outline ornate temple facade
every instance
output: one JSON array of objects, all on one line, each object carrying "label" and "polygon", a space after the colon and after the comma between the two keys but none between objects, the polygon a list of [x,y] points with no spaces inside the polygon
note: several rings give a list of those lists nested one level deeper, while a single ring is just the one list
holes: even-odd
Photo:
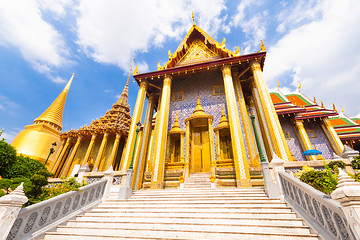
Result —
[{"label": "ornate temple facade", "polygon": [[[120,170],[125,170],[134,164],[133,188],[138,189],[143,187],[157,189],[167,187],[176,187],[192,173],[208,172],[212,182],[216,181],[218,186],[230,186],[245,187],[254,185],[251,178],[252,172],[259,170],[259,152],[270,162],[275,155],[287,161],[298,161],[324,159],[331,159],[343,152],[343,144],[328,118],[338,115],[336,111],[317,105],[316,101],[312,101],[299,91],[286,96],[279,91],[269,93],[262,71],[267,51],[262,42],[259,52],[241,56],[238,49],[234,52],[225,47],[225,38],[221,45],[194,23],[193,26],[174,53],[169,52],[169,60],[163,67],[159,64],[158,71],[143,73],[134,72],[134,77],[140,88],[138,94],[128,138],[120,165]],[[323,155],[305,157],[302,153],[311,149],[319,149]],[[141,115],[145,108],[147,98],[145,117]],[[141,130],[138,123],[144,119]],[[156,117],[152,116],[156,111]]]},{"label": "ornate temple facade", "polygon": [[25,130],[21,131],[14,139],[11,144],[12,146],[16,148],[18,154],[22,154],[45,163],[47,160],[47,166],[51,166],[55,162],[55,158],[54,154],[50,153],[51,149],[56,152],[58,152],[61,144],[60,135],[62,128],[62,118],[68,92],[70,88],[74,75],[74,73],[64,89],[51,105],[39,117],[34,120],[33,124],[25,126]]},{"label": "ornate temple facade", "polygon": [[54,173],[56,177],[63,177],[74,176],[79,170],[80,166],[85,166],[89,167],[89,171],[104,171],[112,165],[115,170],[119,169],[122,152],[128,135],[128,131],[131,123],[130,108],[128,104],[128,90],[130,75],[119,99],[105,115],[95,120],[88,126],[86,125],[77,130],[71,130],[67,132],[63,132],[61,135],[62,144],[56,156],[55,162],[50,166],[50,171]]}]

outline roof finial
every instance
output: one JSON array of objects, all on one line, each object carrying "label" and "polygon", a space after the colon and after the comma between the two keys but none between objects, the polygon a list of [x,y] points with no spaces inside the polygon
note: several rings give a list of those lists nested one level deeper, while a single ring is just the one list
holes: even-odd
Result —
[{"label": "roof finial", "polygon": [[139,73],[138,69],[138,65],[137,64],[133,73],[133,75],[138,75]]},{"label": "roof finial", "polygon": [[277,81],[279,82],[277,88],[279,91],[280,84],[280,80]]},{"label": "roof finial", "polygon": [[[341,113],[344,113],[344,107],[343,106],[341,107],[342,109]],[[0,135],[1,135],[1,134],[0,133]]]},{"label": "roof finial", "polygon": [[316,105],[317,103],[317,102],[315,97],[314,95],[314,100],[313,100]]},{"label": "roof finial", "polygon": [[333,110],[337,112],[338,112],[336,108],[334,103],[332,103],[333,105]]},{"label": "roof finial", "polygon": [[196,25],[194,17],[194,14],[192,10],[192,15],[193,25]]},{"label": "roof finial", "polygon": [[240,55],[239,46],[237,46],[236,49],[235,53],[236,55]]},{"label": "roof finial", "polygon": [[300,80],[299,82],[298,80],[299,85],[297,89],[300,93],[301,84]]},{"label": "roof finial", "polygon": [[0,132],[0,136],[1,136],[4,130],[3,128]]},{"label": "roof finial", "polygon": [[261,42],[260,51],[266,51],[266,48],[262,39]]},{"label": "roof finial", "polygon": [[322,100],[321,102],[321,107],[324,108],[325,108]]},{"label": "roof finial", "polygon": [[220,45],[224,47],[225,47],[225,43],[226,39],[224,38],[223,37],[222,43]]}]

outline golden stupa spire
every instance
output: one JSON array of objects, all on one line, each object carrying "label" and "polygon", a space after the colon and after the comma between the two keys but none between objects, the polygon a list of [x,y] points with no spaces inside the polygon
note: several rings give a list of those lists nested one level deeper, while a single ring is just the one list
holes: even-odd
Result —
[{"label": "golden stupa spire", "polygon": [[199,96],[198,95],[196,107],[193,113],[193,114],[197,114],[197,115],[201,114],[205,114],[205,112],[202,107],[201,104]]},{"label": "golden stupa spire", "polygon": [[73,74],[69,81],[62,92],[60,94],[55,100],[49,107],[49,108],[44,111],[39,117],[34,120],[34,124],[41,122],[47,122],[53,124],[55,124],[61,131],[62,127],[62,122],[63,112],[65,105],[68,91],[69,91],[73,78],[75,74]]},{"label": "golden stupa spire", "polygon": [[129,73],[127,81],[122,93],[118,101],[117,100],[117,104],[119,104],[123,105],[128,106],[128,92],[129,82],[131,75],[134,62],[134,59],[136,58],[133,58],[131,67]]},{"label": "golden stupa spire", "polygon": [[193,25],[196,25],[194,17],[194,14],[192,10],[192,15]]}]

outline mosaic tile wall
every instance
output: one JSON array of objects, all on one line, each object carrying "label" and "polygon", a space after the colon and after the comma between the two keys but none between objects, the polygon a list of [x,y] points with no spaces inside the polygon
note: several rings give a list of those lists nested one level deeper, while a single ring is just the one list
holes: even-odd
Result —
[{"label": "mosaic tile wall", "polygon": [[306,161],[305,157],[301,154],[303,153],[301,146],[294,129],[293,125],[288,117],[282,117],[280,116],[279,118],[281,126],[282,126],[283,132],[289,132],[290,138],[292,139],[286,139],[287,145],[288,145],[291,152],[298,161]]},{"label": "mosaic tile wall", "polygon": [[309,138],[312,145],[314,147],[322,152],[322,156],[326,159],[332,159],[333,157],[333,150],[325,134],[322,129],[320,124],[320,120],[318,119],[317,121],[309,120],[311,121],[304,120],[303,124],[306,130],[314,130],[315,134],[316,134],[316,138]]},{"label": "mosaic tile wall", "polygon": [[[193,75],[189,77],[178,78],[174,77],[172,84],[172,94],[176,92],[183,91],[184,93],[184,100],[178,101],[172,101],[172,95],[171,97],[168,129],[170,130],[174,123],[176,117],[176,113],[178,113],[179,123],[182,130],[186,131],[185,119],[190,116],[191,116],[196,107],[197,99],[199,94],[201,104],[206,114],[210,114],[214,117],[213,122],[213,128],[217,127],[220,121],[221,115],[221,109],[223,108],[228,119],[226,108],[226,101],[225,94],[219,95],[213,95],[213,86],[223,85],[223,80],[221,70],[217,71],[211,71]],[[243,132],[244,140],[246,139],[244,133],[244,129]],[[215,158],[217,158],[216,153],[216,148],[215,151]],[[186,149],[185,143],[184,146]]]}]

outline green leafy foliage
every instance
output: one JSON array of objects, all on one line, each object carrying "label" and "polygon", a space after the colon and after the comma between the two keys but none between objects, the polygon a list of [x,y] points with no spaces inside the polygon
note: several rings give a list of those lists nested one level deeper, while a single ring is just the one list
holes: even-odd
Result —
[{"label": "green leafy foliage", "polygon": [[333,161],[328,164],[328,165],[331,169],[335,171],[336,167],[334,166],[337,166],[337,168],[341,168],[344,169],[345,167],[345,163],[341,161]]},{"label": "green leafy foliage", "polygon": [[69,178],[68,181],[66,181],[60,184],[58,184],[55,186],[43,189],[44,190],[42,194],[41,196],[40,194],[40,199],[44,200],[47,199],[57,196],[70,191],[75,191],[79,190],[79,188],[87,184],[85,183],[87,182],[78,183],[76,180],[76,178]]},{"label": "green leafy foliage", "polygon": [[[298,176],[301,181],[306,183],[318,190],[327,194],[330,194],[335,190],[338,183],[338,177],[336,173],[334,173],[328,164],[324,164],[325,170],[319,171],[317,171],[312,168],[306,167],[308,168],[303,168],[303,172],[298,175]],[[335,163],[333,168],[338,169],[336,164]]]},{"label": "green leafy foliage", "polygon": [[355,169],[360,169],[360,156],[356,156],[358,157],[354,157],[354,160],[352,160],[351,164],[354,170]]},{"label": "green leafy foliage", "polygon": [[3,140],[0,140],[0,176],[3,176],[8,170],[9,166],[10,166],[15,162],[17,157],[16,154],[16,150],[9,144]]}]

